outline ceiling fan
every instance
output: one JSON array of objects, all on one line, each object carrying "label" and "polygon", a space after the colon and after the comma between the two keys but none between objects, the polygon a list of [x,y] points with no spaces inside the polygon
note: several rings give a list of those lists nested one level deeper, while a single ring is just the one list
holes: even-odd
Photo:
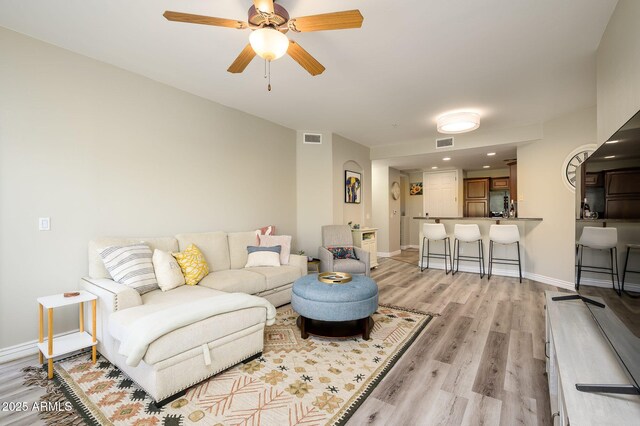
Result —
[{"label": "ceiling fan", "polygon": [[229,73],[242,73],[256,54],[265,60],[265,69],[271,61],[282,57],[285,53],[289,55],[313,76],[321,74],[326,68],[296,42],[288,39],[285,34],[290,30],[294,32],[304,32],[358,28],[362,26],[363,18],[359,10],[353,10],[314,15],[295,18],[290,18],[286,9],[272,0],[253,0],[253,4],[248,11],[248,22],[236,20],[190,14],[172,11],[166,11],[163,15],[167,20],[181,22],[216,26],[239,29],[251,29],[252,33],[249,38],[249,42],[228,69]]}]

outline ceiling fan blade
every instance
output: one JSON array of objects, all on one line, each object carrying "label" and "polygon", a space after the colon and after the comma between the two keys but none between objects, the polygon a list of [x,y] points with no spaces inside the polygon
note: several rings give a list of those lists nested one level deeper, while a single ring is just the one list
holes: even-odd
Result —
[{"label": "ceiling fan blade", "polygon": [[274,14],[274,4],[273,0],[253,0],[256,10],[266,13]]},{"label": "ceiling fan blade", "polygon": [[228,69],[227,71],[231,73],[242,73],[248,65],[256,55],[255,51],[253,49],[249,43],[245,47]]},{"label": "ceiling fan blade", "polygon": [[291,30],[298,32],[305,32],[342,29],[359,28],[362,26],[363,18],[359,10],[346,11],[323,14],[294,18],[289,21],[289,26]]},{"label": "ceiling fan blade", "polygon": [[242,29],[248,28],[248,24],[246,22],[228,19],[198,15],[184,13],[171,11],[166,11],[163,15],[167,20],[181,22],[208,25],[231,28]]},{"label": "ceiling fan blade", "polygon": [[297,62],[306,70],[313,76],[321,74],[326,68],[321,64],[312,56],[297,43],[294,41],[290,40],[288,49],[287,54],[293,58]]}]

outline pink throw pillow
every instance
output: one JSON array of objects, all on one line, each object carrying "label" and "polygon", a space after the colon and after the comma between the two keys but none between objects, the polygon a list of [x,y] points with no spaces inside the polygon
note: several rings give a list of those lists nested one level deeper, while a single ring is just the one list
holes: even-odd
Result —
[{"label": "pink throw pillow", "polygon": [[260,235],[259,238],[261,247],[272,247],[277,245],[281,246],[280,257],[280,261],[281,265],[288,265],[290,256],[291,244],[292,236],[281,235],[277,236],[273,235]]},{"label": "pink throw pillow", "polygon": [[256,235],[256,244],[260,245],[260,238],[259,240],[260,235],[275,235],[276,233],[276,229],[275,225],[270,225],[258,229],[255,231]]}]

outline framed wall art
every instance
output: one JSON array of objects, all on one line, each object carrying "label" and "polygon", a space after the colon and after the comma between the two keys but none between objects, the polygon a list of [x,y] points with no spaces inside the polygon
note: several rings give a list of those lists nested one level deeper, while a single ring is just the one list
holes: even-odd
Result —
[{"label": "framed wall art", "polygon": [[361,200],[361,190],[362,186],[361,173],[345,170],[345,203],[360,204]]}]

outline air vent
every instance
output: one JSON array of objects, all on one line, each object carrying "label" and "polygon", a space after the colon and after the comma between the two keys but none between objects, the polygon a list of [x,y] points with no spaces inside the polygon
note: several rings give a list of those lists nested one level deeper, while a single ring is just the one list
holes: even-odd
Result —
[{"label": "air vent", "polygon": [[304,138],[303,142],[306,144],[322,144],[322,134],[306,133],[304,133]]},{"label": "air vent", "polygon": [[437,149],[442,148],[446,148],[455,146],[454,145],[454,140],[453,136],[448,138],[436,139],[436,147]]}]

